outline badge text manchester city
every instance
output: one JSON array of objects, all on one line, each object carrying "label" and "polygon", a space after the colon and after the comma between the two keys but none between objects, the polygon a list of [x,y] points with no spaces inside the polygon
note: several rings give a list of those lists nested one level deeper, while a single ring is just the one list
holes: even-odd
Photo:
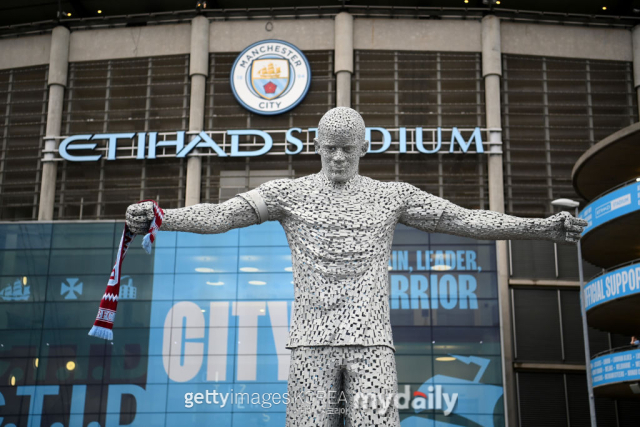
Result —
[{"label": "badge text manchester city", "polygon": [[266,40],[254,44],[246,48],[238,57],[233,66],[231,74],[231,85],[233,93],[240,104],[247,109],[257,114],[266,115],[276,115],[287,111],[298,105],[306,95],[311,81],[311,72],[309,64],[305,56],[298,48],[287,42],[276,40]]}]

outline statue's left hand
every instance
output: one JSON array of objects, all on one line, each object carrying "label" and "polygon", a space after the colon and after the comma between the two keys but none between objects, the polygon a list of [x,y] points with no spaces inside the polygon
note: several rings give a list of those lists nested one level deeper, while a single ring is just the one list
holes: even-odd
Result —
[{"label": "statue's left hand", "polygon": [[552,240],[558,243],[567,243],[574,244],[578,242],[584,229],[588,224],[588,222],[582,219],[573,216],[567,212],[562,212],[548,218],[548,220],[551,224],[552,232]]}]

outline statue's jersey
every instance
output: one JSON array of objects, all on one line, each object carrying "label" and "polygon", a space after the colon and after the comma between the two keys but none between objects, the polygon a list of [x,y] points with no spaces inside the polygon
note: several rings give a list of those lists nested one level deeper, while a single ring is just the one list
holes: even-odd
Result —
[{"label": "statue's jersey", "polygon": [[409,184],[398,182],[382,182],[358,175],[342,185],[334,185],[322,172],[294,180],[286,179],[270,181],[257,188],[258,200],[241,194],[258,212],[261,204],[263,218],[265,203],[269,220],[277,220],[283,226],[291,249],[294,281],[294,310],[287,349],[302,346],[383,345],[394,348],[390,321],[388,268],[394,230],[398,222],[429,232],[434,231],[448,201],[424,192]]}]

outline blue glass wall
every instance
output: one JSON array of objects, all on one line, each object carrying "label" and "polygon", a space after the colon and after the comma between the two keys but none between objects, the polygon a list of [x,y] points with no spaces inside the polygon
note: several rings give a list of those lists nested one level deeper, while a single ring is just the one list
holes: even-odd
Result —
[{"label": "blue glass wall", "polygon": [[[268,223],[217,235],[160,232],[152,255],[146,255],[140,247],[140,238],[135,239],[124,263],[120,300],[111,343],[87,335],[96,315],[122,231],[122,223],[103,223],[0,224],[0,426],[49,426],[60,427],[212,425],[219,426],[284,426],[289,352],[285,348],[292,308],[293,292],[290,251],[279,223]],[[391,308],[400,393],[405,393],[401,414],[402,426],[503,426],[503,413],[495,248],[494,243],[426,233],[401,226],[397,227],[390,266]],[[446,416],[437,403],[437,393],[458,394],[452,412]]]}]

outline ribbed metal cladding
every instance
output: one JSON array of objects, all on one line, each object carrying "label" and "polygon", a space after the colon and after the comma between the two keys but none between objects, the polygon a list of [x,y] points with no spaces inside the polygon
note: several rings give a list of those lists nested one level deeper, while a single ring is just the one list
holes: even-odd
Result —
[{"label": "ribbed metal cladding", "polygon": [[[65,135],[103,133],[187,130],[189,105],[189,68],[188,55],[73,63],[69,64],[69,75],[65,98],[61,133]],[[180,207],[184,202],[184,190],[185,180],[184,161],[172,158],[149,160],[120,159],[115,162],[109,162],[104,158],[92,164],[63,161],[58,168],[55,219],[121,219],[128,204],[147,198],[159,199],[164,208]]]},{"label": "ribbed metal cladding", "polygon": [[554,212],[550,202],[557,198],[567,198],[578,199],[571,182],[571,171],[577,159],[592,145],[612,133],[637,121],[637,101],[632,79],[632,62],[624,62],[511,55],[505,54],[503,58],[502,97],[502,119],[504,149],[505,207],[507,213],[523,216],[544,216]]},{"label": "ribbed metal cladding", "polygon": [[[312,79],[308,93],[299,105],[289,111],[279,115],[265,116],[252,113],[238,103],[232,92],[229,78],[233,64],[239,53],[211,53],[209,61],[209,75],[206,86],[204,128],[208,130],[257,129],[265,131],[274,130],[284,130],[294,127],[304,129],[317,127],[319,121],[324,113],[335,106],[335,76],[333,72],[333,51],[304,51],[311,68]],[[246,191],[262,181],[278,178],[296,178],[320,171],[320,161],[319,156],[299,155],[266,155],[253,158],[220,158],[216,156],[207,156],[202,159],[201,201],[215,203],[225,200],[231,188],[241,191]],[[221,175],[223,171],[231,171],[234,176],[233,182],[229,185]],[[242,177],[246,178],[244,186],[239,187],[238,182]],[[273,171],[281,171],[275,176]]]},{"label": "ribbed metal cladding", "polygon": [[564,380],[563,374],[545,373],[517,372],[517,378],[519,407],[520,427],[568,427],[568,423],[566,399]]},{"label": "ribbed metal cladding", "polygon": [[0,70],[0,220],[28,220],[37,219],[38,198],[40,190],[42,147],[46,125],[47,103],[48,92],[47,87],[47,66]]},{"label": "ribbed metal cladding", "polygon": [[[590,424],[588,393],[587,383],[585,375],[581,374],[565,374],[566,386],[566,392],[567,410],[570,426],[589,426]],[[613,416],[615,422],[615,412],[605,410],[602,415],[606,418]],[[606,423],[607,426],[614,424]],[[578,333],[581,335],[581,331]]]},{"label": "ribbed metal cladding", "polygon": [[[510,242],[510,253],[512,270],[511,277],[529,279],[554,279],[574,281],[578,281],[578,271],[577,252],[575,246],[558,244],[548,241],[518,240]],[[584,275],[587,279],[601,272],[601,268],[595,266],[583,260]]]},{"label": "ribbed metal cladding", "polygon": [[511,241],[511,256],[512,272],[511,277],[522,278],[549,279],[556,279],[555,261],[554,246],[553,242],[528,240],[529,241]]},{"label": "ribbed metal cladding", "polygon": [[515,331],[517,339],[517,362],[554,362],[563,363],[562,335],[557,290],[553,289],[525,289],[515,288],[514,293],[514,305],[513,310],[515,322]]},{"label": "ribbed metal cladding", "polygon": [[570,363],[581,364],[585,364],[584,343],[582,329],[579,290],[560,290],[560,306],[562,315],[563,345],[565,357],[565,362]]},{"label": "ribbed metal cladding", "polygon": [[[559,426],[568,427],[590,426],[588,397],[586,379],[583,373],[564,372],[517,372],[520,427]],[[637,422],[629,422],[636,417],[637,407],[636,402],[607,399],[596,399],[596,412],[598,425],[610,427],[627,427],[636,426]]]},{"label": "ribbed metal cladding", "polygon": [[[481,72],[481,58],[479,53],[421,52],[356,50],[355,54],[354,73],[352,80],[352,107],[361,113],[368,127],[423,127],[427,128],[480,127],[485,126],[484,87]],[[411,183],[422,189],[468,208],[488,209],[488,189],[486,155],[469,153],[463,154],[382,154],[366,155],[361,164],[362,174],[386,181],[403,181]],[[379,134],[373,133],[372,139],[381,138]],[[392,133],[392,139],[397,141],[399,136]]]}]

